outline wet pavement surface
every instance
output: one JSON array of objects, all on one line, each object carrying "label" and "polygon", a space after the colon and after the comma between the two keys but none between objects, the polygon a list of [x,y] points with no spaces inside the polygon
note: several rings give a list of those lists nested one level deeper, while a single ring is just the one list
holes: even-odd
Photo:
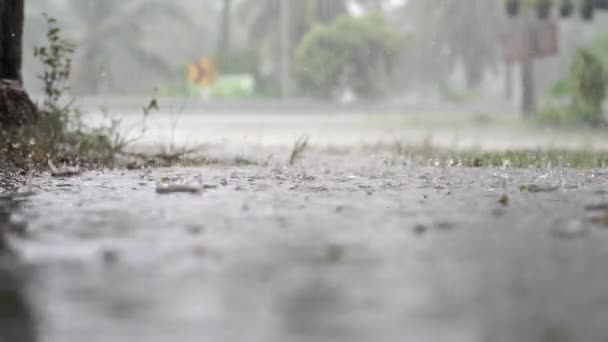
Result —
[{"label": "wet pavement surface", "polygon": [[[3,200],[0,225],[9,243],[0,249],[0,342],[152,341],[452,341],[509,342],[608,341],[608,189],[608,172],[561,169],[527,170],[437,168],[386,162],[385,158],[370,156],[313,155],[306,158],[300,166],[223,166],[125,171],[93,171],[71,178],[34,177],[31,196]],[[205,185],[201,194],[156,194],[156,183],[170,179]]]},{"label": "wet pavement surface", "polygon": [[7,238],[9,234],[14,234],[19,231],[23,226],[15,222],[11,222],[11,215],[19,206],[18,200],[0,197],[0,342],[9,341],[30,342],[37,341],[37,327],[30,304],[27,298],[27,289],[24,275],[26,271],[21,268],[15,253],[10,248]]}]

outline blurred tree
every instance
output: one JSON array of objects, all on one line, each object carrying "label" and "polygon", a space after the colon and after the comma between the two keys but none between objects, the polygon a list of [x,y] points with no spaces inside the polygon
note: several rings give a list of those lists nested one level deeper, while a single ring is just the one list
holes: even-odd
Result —
[{"label": "blurred tree", "polygon": [[233,36],[232,38],[233,31],[239,31],[233,29],[232,25],[234,12],[234,6],[239,2],[234,0],[220,0],[221,5],[218,32],[218,39],[216,43],[215,58],[221,74],[254,73],[258,62],[256,51],[250,47],[236,46],[232,46]]},{"label": "blurred tree", "polygon": [[604,126],[606,122],[603,111],[603,103],[606,97],[607,82],[608,80],[606,72],[601,60],[593,53],[586,49],[580,49],[575,55],[570,68],[568,79],[560,81],[554,86],[553,95],[560,99],[567,99],[569,104],[564,106],[562,101],[558,102],[562,105],[546,107],[538,113],[537,120],[541,123],[556,125],[578,125],[582,124],[594,127],[600,127]]},{"label": "blurred tree", "polygon": [[216,58],[219,62],[220,61],[224,60],[230,56],[231,40],[231,28],[232,10],[233,0],[222,0],[222,6],[220,24],[220,33],[218,43],[217,45]]},{"label": "blurred tree", "polygon": [[574,107],[585,114],[583,120],[593,125],[597,125],[604,122],[602,104],[606,96],[606,74],[601,62],[596,56],[587,50],[581,49],[575,56],[571,69],[569,83]]},{"label": "blurred tree", "polygon": [[[330,21],[338,16],[347,12],[347,0],[285,0],[290,2],[291,34],[293,41],[297,43],[306,32],[316,23],[325,23]],[[249,28],[250,38],[254,40],[253,44],[273,37],[279,24],[280,19],[278,15],[281,5],[281,0],[241,0],[237,9],[239,16],[245,20],[245,25]]]},{"label": "blurred tree", "polygon": [[145,30],[149,25],[153,25],[161,18],[170,20],[176,25],[186,25],[192,27],[192,22],[184,9],[173,1],[155,0],[136,0],[132,1],[112,0],[70,0],[68,6],[85,30],[80,30],[76,42],[79,49],[79,57],[75,62],[75,68],[73,84],[75,90],[85,94],[98,94],[104,78],[111,76],[110,63],[112,52],[118,50],[132,57],[140,65],[156,74],[170,75],[174,74],[174,68],[157,55],[147,51],[143,44]]},{"label": "blurred tree", "polygon": [[499,45],[503,19],[502,5],[501,1],[476,0],[411,0],[406,3],[403,12],[413,24],[413,30],[416,37],[416,64],[421,67],[422,78],[434,83],[444,81],[458,64],[463,68],[466,83],[469,88],[474,88],[483,81],[484,75],[487,71],[497,66],[499,62]]},{"label": "blurred tree", "polygon": [[392,68],[405,46],[406,38],[390,27],[382,15],[377,13],[359,17],[341,16],[330,24],[316,26],[304,38],[296,51],[294,67],[297,78],[303,89],[311,94],[323,97],[329,97],[345,90],[352,90],[360,97],[372,98],[387,95],[390,89],[390,77]]},{"label": "blurred tree", "polygon": [[606,70],[608,70],[608,32],[600,32],[593,38],[588,46],[589,52],[593,53],[600,61],[603,65]]},{"label": "blurred tree", "polygon": [[[281,74],[281,59],[281,46],[286,43],[290,46],[294,47],[298,45],[304,35],[317,23],[328,23],[340,15],[348,13],[347,0],[240,0],[237,6],[237,15],[244,21],[249,33],[249,44],[257,49],[261,61],[258,77],[264,79],[269,79],[278,84]],[[288,29],[287,36],[288,42],[282,41],[280,32],[281,22],[281,1],[288,1],[289,13]]]}]

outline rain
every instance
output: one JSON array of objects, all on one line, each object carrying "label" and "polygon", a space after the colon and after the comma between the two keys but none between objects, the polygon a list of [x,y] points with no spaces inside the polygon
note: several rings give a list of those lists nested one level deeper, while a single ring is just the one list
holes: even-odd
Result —
[{"label": "rain", "polygon": [[606,98],[608,87],[608,0],[0,0],[0,342],[242,341],[247,342],[437,341],[472,342],[591,342],[608,340],[606,297],[608,293],[608,146]]}]

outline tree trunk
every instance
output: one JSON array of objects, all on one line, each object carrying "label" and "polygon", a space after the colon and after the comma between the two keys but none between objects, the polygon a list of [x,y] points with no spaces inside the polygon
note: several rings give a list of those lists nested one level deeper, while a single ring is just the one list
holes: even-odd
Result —
[{"label": "tree trunk", "polygon": [[37,116],[37,109],[35,105],[31,100],[19,82],[15,80],[0,80],[0,130],[8,129],[34,122]]},{"label": "tree trunk", "polygon": [[291,87],[291,57],[290,12],[291,8],[290,4],[291,0],[281,0],[280,3],[280,73],[280,80],[281,96],[284,100],[290,95]]},{"label": "tree trunk", "polygon": [[220,36],[217,47],[216,57],[219,62],[225,62],[230,55],[231,43],[231,29],[232,7],[232,0],[223,0],[223,6],[222,11],[220,32]]},{"label": "tree trunk", "polygon": [[3,130],[14,127],[33,122],[37,115],[37,111],[36,107],[22,87],[21,82],[21,73],[22,43],[24,12],[24,0],[0,0],[0,129]]},{"label": "tree trunk", "polygon": [[536,102],[534,68],[534,48],[535,30],[531,13],[528,11],[522,16],[523,24],[523,32],[522,36],[523,42],[523,49],[521,65],[522,103],[522,114],[526,117],[532,116],[536,111]]},{"label": "tree trunk", "polygon": [[513,98],[513,65],[509,63],[505,63],[505,86],[504,84],[505,90],[505,99],[510,102]]},{"label": "tree trunk", "polygon": [[484,70],[482,68],[481,64],[476,62],[473,56],[470,56],[465,62],[464,67],[465,75],[465,79],[466,85],[468,90],[474,90],[482,83]]},{"label": "tree trunk", "polygon": [[535,89],[534,66],[534,61],[532,56],[525,56],[522,62],[521,71],[522,93],[522,114],[526,117],[530,117],[535,113],[536,109]]},{"label": "tree trunk", "polygon": [[24,12],[24,0],[0,0],[0,79],[7,79],[21,81],[21,58]]}]

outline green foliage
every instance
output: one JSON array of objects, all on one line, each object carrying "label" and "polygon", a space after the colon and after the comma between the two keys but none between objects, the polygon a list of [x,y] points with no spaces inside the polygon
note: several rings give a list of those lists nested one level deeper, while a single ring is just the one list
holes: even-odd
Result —
[{"label": "green foliage", "polygon": [[388,91],[391,69],[397,58],[404,48],[406,42],[406,38],[391,28],[382,15],[378,14],[371,14],[364,17],[341,16],[331,23],[326,25],[318,25],[305,35],[296,51],[294,65],[295,75],[299,83],[305,91],[318,96],[326,97],[343,87],[349,87],[359,96],[368,98],[384,96]]},{"label": "green foliage", "polygon": [[[94,128],[87,127],[84,123],[78,109],[74,104],[74,100],[68,96],[71,65],[74,48],[73,44],[62,38],[62,33],[55,19],[45,16],[48,27],[46,36],[48,45],[34,47],[34,55],[42,62],[43,69],[39,77],[44,83],[44,90],[45,96],[39,109],[40,117],[34,125],[25,126],[5,137],[2,152],[9,156],[13,161],[24,167],[39,167],[47,165],[48,160],[58,164],[77,164],[90,167],[105,166],[111,165],[114,161],[117,153],[121,152],[128,143],[126,139],[118,133],[120,121],[113,119],[108,124]],[[144,116],[148,115],[150,111],[157,109],[157,105],[154,99],[151,103],[144,108]]]},{"label": "green foliage", "polygon": [[569,84],[568,80],[560,80],[556,82],[555,82],[553,86],[550,88],[549,92],[551,97],[555,99],[559,99],[563,98],[568,97],[569,93]]},{"label": "green foliage", "polygon": [[596,56],[601,62],[604,67],[608,67],[608,32],[601,32],[593,38],[588,46],[588,50]]},{"label": "green foliage", "polygon": [[[282,4],[287,5],[289,20],[289,39],[291,47],[297,47],[308,32],[317,24],[332,22],[336,17],[348,13],[348,0],[298,0],[294,1],[272,0],[241,0],[235,3],[236,9],[235,14],[248,33],[248,40],[249,46],[256,54],[256,81],[257,95],[264,97],[276,97],[281,94],[280,85],[280,61],[277,57],[281,49],[281,35],[277,29],[281,24],[280,15]],[[363,0],[356,0],[361,4]]]},{"label": "green foliage", "polygon": [[438,88],[439,92],[444,99],[449,102],[458,104],[477,99],[479,97],[479,93],[474,90],[461,90],[457,89],[448,83],[447,82],[439,83]]},{"label": "green foliage", "polygon": [[599,60],[593,54],[586,50],[580,50],[577,54],[573,62],[570,73],[570,89],[573,100],[573,105],[577,107],[582,108],[589,112],[590,117],[585,119],[593,121],[601,120],[602,112],[601,106],[606,94],[606,76],[604,68]]},{"label": "green foliage", "polygon": [[173,82],[165,85],[160,86],[157,90],[160,96],[170,96],[187,97],[192,95],[191,83],[188,76],[189,72],[188,65],[185,65],[175,70],[175,74]]},{"label": "green foliage", "polygon": [[60,98],[68,88],[67,83],[70,75],[72,63],[72,58],[75,48],[74,44],[62,38],[60,29],[57,23],[56,19],[48,17],[45,13],[44,17],[48,25],[47,36],[48,46],[40,46],[34,48],[34,55],[43,65],[44,71],[37,77],[43,81],[45,97],[42,110],[49,112],[64,111],[59,105]]},{"label": "green foliage", "polygon": [[241,75],[228,75],[219,77],[211,88],[211,93],[214,98],[241,98],[254,97],[255,80],[253,75],[243,74]]},{"label": "green foliage", "polygon": [[570,100],[570,104],[565,107],[559,107],[557,106],[546,108],[539,113],[538,117],[539,123],[565,125],[583,124],[593,126],[598,126],[604,123],[604,119],[602,105],[606,95],[606,83],[607,79],[605,70],[600,60],[592,53],[589,50],[581,49],[576,55],[571,66],[568,80],[559,82],[553,87],[552,91],[553,95],[559,96],[560,95],[565,96]]},{"label": "green foliage", "polygon": [[574,126],[579,125],[583,122],[580,119],[580,115],[573,106],[547,106],[538,112],[535,119],[536,122],[542,125],[569,126]]},{"label": "green foliage", "polygon": [[221,59],[217,59],[217,66],[221,74],[225,75],[228,74],[253,74],[256,72],[256,68],[259,62],[257,52],[256,50],[249,48],[240,51],[236,51],[225,57]]},{"label": "green foliage", "polygon": [[292,166],[296,163],[296,161],[300,160],[303,154],[309,146],[309,137],[305,136],[302,136],[296,140],[293,145],[288,164]]}]

